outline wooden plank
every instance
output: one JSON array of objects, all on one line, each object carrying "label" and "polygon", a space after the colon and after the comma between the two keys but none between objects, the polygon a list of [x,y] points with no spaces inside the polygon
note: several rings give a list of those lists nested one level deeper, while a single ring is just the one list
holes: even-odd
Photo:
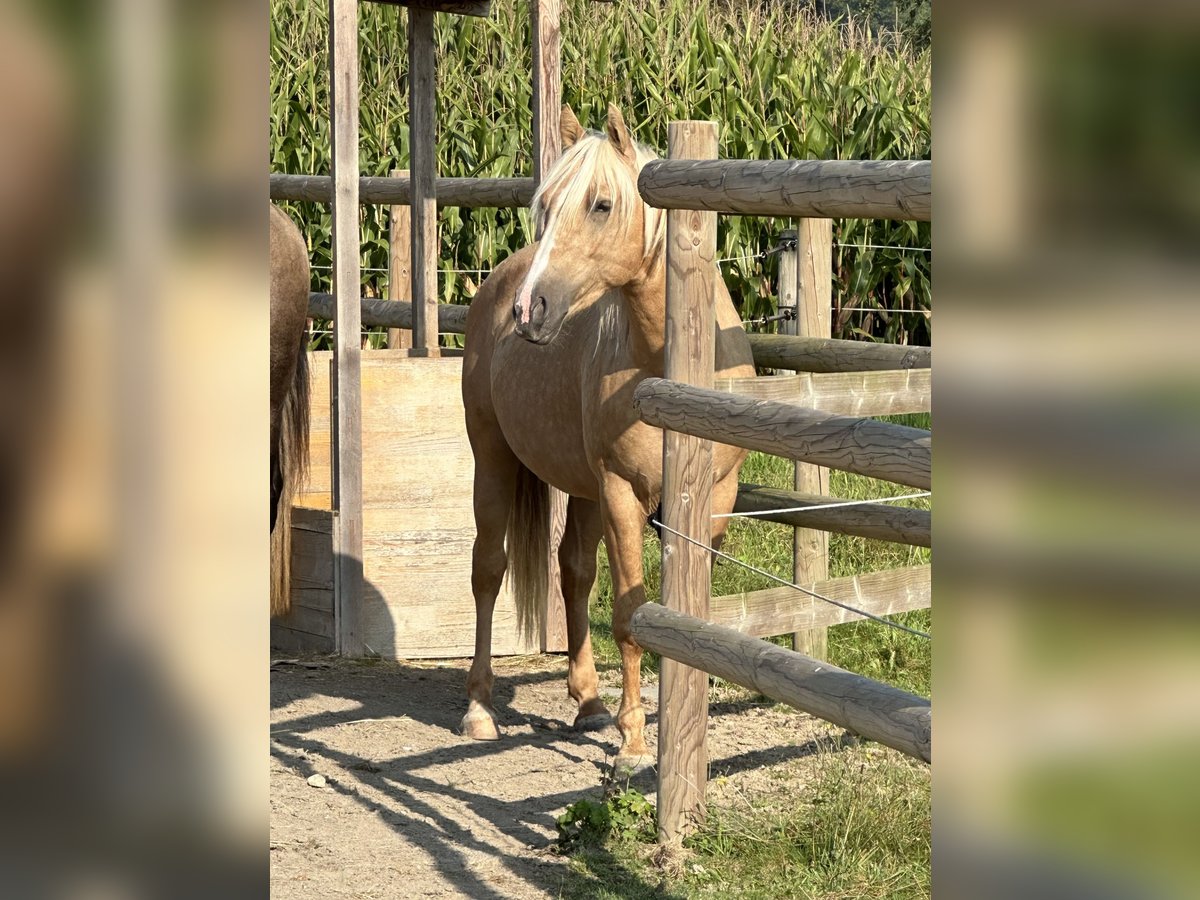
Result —
[{"label": "wooden plank", "polygon": [[[471,549],[475,534],[471,497],[474,461],[466,438],[461,393],[462,358],[412,359],[389,350],[362,352],[363,515],[365,574],[363,632],[365,644],[385,658],[441,658],[471,656],[474,642],[474,606],[470,587]],[[321,420],[321,398],[327,396],[327,378],[315,374],[312,382],[313,450],[308,479],[301,495],[306,503],[329,489],[327,454],[318,441],[321,427],[328,428],[328,414]],[[495,607],[493,648],[497,656],[538,651],[538,644],[525,644],[517,628],[515,605],[505,585]],[[317,374],[328,368],[329,353],[313,353],[312,370]]]},{"label": "wooden plank", "polygon": [[[373,298],[360,298],[361,327],[413,328],[412,303]],[[468,307],[451,304],[438,304],[436,308],[438,320],[438,330],[442,333],[464,333]],[[311,293],[309,299],[309,315],[318,319],[331,320],[335,314],[335,301],[331,294]]]},{"label": "wooden plank", "polygon": [[486,17],[490,15],[491,0],[372,0],[376,2],[426,10],[432,12],[438,12],[479,17]]},{"label": "wooden plank", "polygon": [[[389,210],[389,273],[387,296],[388,301],[403,301],[409,303],[411,317],[411,283],[412,277],[411,254],[411,209],[406,205],[392,204]],[[389,326],[387,337],[387,349],[407,350],[412,347],[412,331]],[[408,170],[397,169],[392,172],[392,177],[408,177]]]},{"label": "wooden plank", "polygon": [[[797,336],[829,339],[831,329],[832,279],[832,221],[828,219],[802,219],[799,223],[796,251],[797,259],[797,318],[791,323]],[[828,532],[818,529],[795,527],[793,537],[793,582],[800,583],[822,581],[828,578]],[[829,472],[827,468],[797,461],[794,465],[794,487],[797,492],[825,495],[829,490]],[[793,633],[793,650],[815,659],[826,659],[828,655],[827,627],[818,627]]]},{"label": "wooden plank", "polygon": [[928,763],[931,759],[931,703],[926,699],[724,627],[649,602],[638,609],[633,618],[633,633],[639,644],[668,658],[680,661],[783,702]]},{"label": "wooden plank", "polygon": [[336,571],[335,580],[336,648],[343,655],[354,657],[363,655],[360,627],[362,596],[362,465],[360,367],[361,353],[359,291],[360,279],[358,185],[358,77],[357,0],[329,0],[331,78],[333,198],[333,264],[337,307],[334,325],[334,360],[333,395],[336,399],[333,438]]},{"label": "wooden plank", "polygon": [[638,184],[644,202],[660,208],[707,210],[725,213],[824,218],[868,218],[930,221],[931,212],[931,162],[926,160],[893,161],[793,160],[766,161],[732,160],[689,161],[672,159],[651,161],[641,171]]},{"label": "wooden plank", "polygon": [[[715,340],[713,302],[716,277],[716,215],[671,210],[667,216],[667,238],[665,372],[668,378],[703,386],[713,385]],[[660,667],[658,836],[661,843],[676,845],[704,818],[707,769],[706,736],[708,711],[706,674],[666,658]],[[712,443],[674,431],[664,432],[662,509],[664,524],[705,545],[711,544]],[[669,608],[705,618],[710,594],[710,552],[666,531],[662,536],[662,599]],[[687,121],[669,123],[668,140],[670,157],[678,159],[712,158],[717,155],[717,126],[713,122]]]},{"label": "wooden plank", "polygon": [[437,273],[438,247],[436,193],[436,49],[434,33],[434,11],[411,6],[409,13],[408,52],[410,96],[410,155],[412,207],[411,241],[413,334],[411,356],[436,356],[438,347],[437,330]]},{"label": "wooden plank", "polygon": [[[435,178],[436,203],[439,207],[488,208],[526,208],[531,201],[537,184],[532,178]],[[329,176],[275,173],[270,175],[270,198],[275,201],[330,202],[332,188]],[[411,205],[411,179],[407,177],[362,177],[359,181],[360,204],[368,205]]]},{"label": "wooden plank", "polygon": [[734,512],[767,513],[753,518],[778,523],[924,547],[931,547],[931,510],[900,507],[882,503],[873,503],[854,506],[772,513],[769,510],[791,510],[805,506],[824,506],[842,501],[834,497],[781,490],[750,484],[740,484]]},{"label": "wooden plank", "polygon": [[654,426],[679,431],[707,439],[921,488],[930,487],[931,451],[930,432],[869,419],[834,415],[820,410],[774,401],[758,401],[665,379],[647,378],[636,388],[633,399],[643,421]]},{"label": "wooden plank", "polygon": [[270,632],[270,642],[273,649],[288,653],[316,653],[323,654],[336,652],[334,643],[331,639],[288,628],[276,622],[272,622]]},{"label": "wooden plank", "polygon": [[[861,621],[862,617],[787,586],[712,598],[710,609],[710,621],[759,637],[782,635],[802,629]],[[824,596],[876,615],[884,616],[931,607],[930,566],[924,565],[825,580],[801,586]]]},{"label": "wooden plank", "polygon": [[767,368],[788,369],[809,372],[852,372],[909,369],[929,369],[931,365],[931,348],[833,339],[823,333],[805,336],[748,334],[756,366]]}]

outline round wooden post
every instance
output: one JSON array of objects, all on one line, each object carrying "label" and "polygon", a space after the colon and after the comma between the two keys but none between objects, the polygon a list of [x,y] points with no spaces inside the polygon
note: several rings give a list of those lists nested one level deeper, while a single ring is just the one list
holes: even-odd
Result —
[{"label": "round wooden post", "polygon": [[[794,270],[797,318],[787,324],[792,326],[791,335],[830,339],[832,291],[832,220],[806,218],[799,221],[796,258]],[[828,535],[826,531],[808,528],[795,528],[794,533],[793,560],[793,581],[798,584],[814,583],[828,578]],[[794,468],[794,488],[799,492],[820,495],[829,494],[829,469],[797,461]],[[828,652],[828,628],[821,627],[793,633],[793,650],[813,658],[826,659]]]},{"label": "round wooden post", "polygon": [[[533,153],[534,182],[539,184],[561,154],[560,117],[562,100],[560,42],[561,0],[531,0],[530,6],[533,74],[532,93]],[[566,616],[558,554],[565,531],[569,495],[550,487],[550,541],[548,567],[549,581],[546,611],[540,649],[545,652],[559,652],[567,649]]]},{"label": "round wooden post", "polygon": [[[714,294],[716,277],[716,214],[672,209],[667,214],[666,321],[665,377],[701,386],[712,386],[714,378]],[[706,738],[708,711],[707,674],[664,657],[660,668],[658,836],[662,844],[679,844],[686,833],[703,820],[707,769]],[[662,507],[665,525],[707,545],[711,541],[712,443],[673,431],[664,431]],[[664,530],[662,542],[662,598],[667,608],[706,619],[710,592],[710,553]],[[668,140],[671,159],[707,159],[717,157],[717,127],[714,122],[686,121],[670,123]]]}]

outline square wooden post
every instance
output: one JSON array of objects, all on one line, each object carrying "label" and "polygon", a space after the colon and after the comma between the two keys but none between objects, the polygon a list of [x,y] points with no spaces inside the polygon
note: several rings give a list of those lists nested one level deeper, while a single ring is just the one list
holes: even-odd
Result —
[{"label": "square wooden post", "polygon": [[338,652],[347,656],[362,656],[361,620],[363,569],[361,394],[361,349],[359,224],[357,0],[329,0],[333,187],[332,220],[335,314],[332,403],[333,437],[334,580],[335,641]]},{"label": "square wooden post", "polygon": [[[412,302],[411,232],[411,208],[406,205],[391,205],[389,212],[389,276],[387,294],[388,300]],[[387,334],[387,349],[409,350],[413,346],[411,329],[389,328]],[[391,172],[392,177],[408,177],[410,171],[397,169]]]}]

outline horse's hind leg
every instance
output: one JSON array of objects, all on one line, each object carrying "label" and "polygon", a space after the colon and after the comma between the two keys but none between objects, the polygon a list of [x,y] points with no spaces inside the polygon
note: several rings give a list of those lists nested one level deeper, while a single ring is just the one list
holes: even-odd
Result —
[{"label": "horse's hind leg", "polygon": [[577,729],[586,730],[606,726],[612,719],[598,695],[598,681],[591,647],[588,602],[596,574],[596,553],[602,530],[599,506],[594,502],[572,496],[569,502],[565,533],[559,551],[559,558],[566,609],[569,661],[568,692],[578,705],[578,713],[574,724]]},{"label": "horse's hind leg", "polygon": [[472,558],[472,588],[476,609],[476,630],[475,653],[467,684],[468,710],[461,723],[462,733],[478,740],[494,740],[499,738],[492,701],[493,675],[491,665],[492,622],[495,603],[506,571],[505,535],[513,499],[519,463],[501,437],[482,447],[483,441],[476,441],[473,505],[477,531]]}]

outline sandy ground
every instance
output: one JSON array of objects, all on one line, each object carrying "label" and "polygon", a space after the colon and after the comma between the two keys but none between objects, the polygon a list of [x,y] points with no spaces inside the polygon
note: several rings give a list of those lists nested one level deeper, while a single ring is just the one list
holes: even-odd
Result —
[{"label": "sandy ground", "polygon": [[[495,700],[504,734],[499,742],[473,742],[455,733],[464,709],[467,661],[362,664],[328,659],[275,659],[272,664],[271,787],[272,895],[279,898],[397,897],[541,898],[557,896],[564,879],[586,877],[569,872],[565,860],[551,851],[556,816],[581,797],[600,799],[602,781],[620,742],[616,729],[577,734],[569,727],[576,710],[565,689],[566,658],[547,656],[496,660]],[[780,782],[796,778],[795,761],[811,756],[822,742],[838,739],[839,731],[806,715],[769,704],[735,699],[713,703],[709,727],[710,803],[795,787]],[[656,684],[643,690],[651,746],[657,743]],[[617,670],[601,672],[603,692],[612,711],[618,706]],[[633,784],[653,799],[654,775],[650,771]]]}]

